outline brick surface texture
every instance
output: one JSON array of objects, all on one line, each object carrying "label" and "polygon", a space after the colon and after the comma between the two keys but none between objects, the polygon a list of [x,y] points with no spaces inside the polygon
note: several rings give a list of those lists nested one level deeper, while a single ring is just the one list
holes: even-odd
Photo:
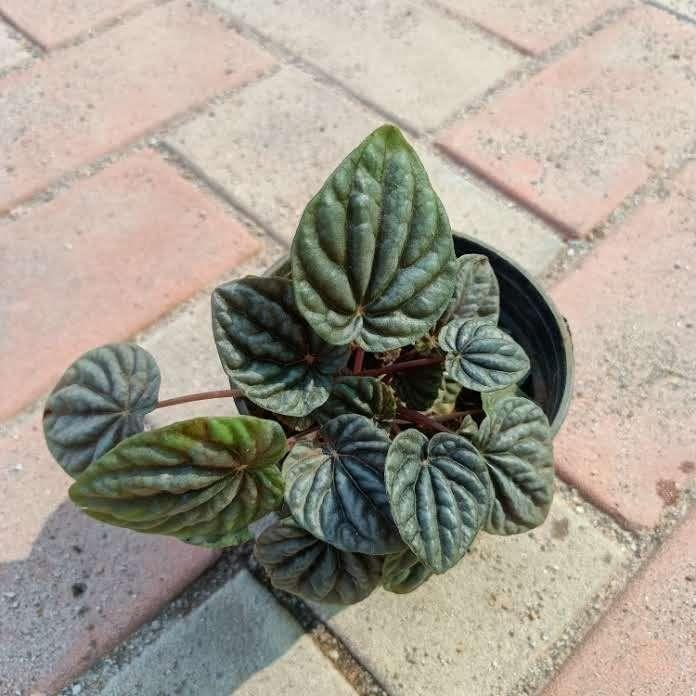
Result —
[{"label": "brick surface texture", "polygon": [[[519,62],[519,57],[515,51],[507,49],[448,18],[425,4],[407,1],[322,3],[310,0],[213,0],[218,6],[346,84],[367,100],[418,129],[434,128],[473,98],[482,93]],[[475,64],[476,70],[461,69]]]},{"label": "brick surface texture", "polygon": [[606,218],[623,199],[645,182],[654,170],[678,157],[694,138],[692,107],[696,99],[696,27],[658,9],[646,7],[633,11],[595,35],[582,41],[577,48],[528,80],[516,85],[474,116],[464,118],[440,135],[439,142],[449,153],[572,235],[585,235]]},{"label": "brick surface texture", "polygon": [[456,14],[473,20],[481,27],[494,33],[523,51],[532,54],[539,54],[550,48],[573,32],[583,28],[608,11],[626,4],[623,0],[515,0],[496,0],[495,2],[483,3],[478,0],[438,0],[441,4]]},{"label": "brick surface texture", "polygon": [[7,416],[47,389],[78,355],[93,346],[124,339],[258,250],[260,245],[214,201],[184,179],[155,153],[132,155],[57,195],[54,200],[1,227],[0,256],[9,262],[3,267],[4,279],[0,292],[1,354],[13,356],[11,361],[0,362],[0,379],[5,386],[0,404],[0,415]]},{"label": "brick surface texture", "polygon": [[696,399],[692,375],[696,373],[696,285],[691,277],[696,266],[696,238],[693,231],[696,208],[696,163],[691,163],[679,177],[664,200],[649,200],[586,260],[584,264],[556,287],[553,296],[570,323],[574,336],[577,370],[576,393],[569,418],[556,446],[557,467],[562,475],[600,505],[635,527],[656,525],[664,508],[676,504],[681,485],[694,475],[696,416]]},{"label": "brick surface texture", "polygon": [[636,696],[693,696],[696,688],[696,661],[693,656],[696,643],[696,510],[689,517],[665,544],[643,572],[631,583],[626,592],[595,628],[545,692],[543,696],[616,696],[620,694],[632,694]]},{"label": "brick surface texture", "polygon": [[127,12],[147,5],[147,0],[1,0],[0,10],[35,41],[45,48],[52,48],[71,40],[84,32],[88,32],[99,25],[114,19]]},{"label": "brick surface texture", "polygon": [[201,103],[218,93],[246,83],[271,65],[270,57],[221,23],[216,14],[180,0],[156,7],[84,44],[54,54],[25,71],[11,75],[0,82],[0,151],[4,154],[0,171],[0,212],[45,187],[60,176],[130,142],[178,113]]}]

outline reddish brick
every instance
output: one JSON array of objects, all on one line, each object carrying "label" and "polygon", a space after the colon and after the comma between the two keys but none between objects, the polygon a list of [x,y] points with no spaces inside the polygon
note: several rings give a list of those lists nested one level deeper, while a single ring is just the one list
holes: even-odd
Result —
[{"label": "reddish brick", "polygon": [[627,4],[625,0],[498,0],[494,3],[483,3],[478,0],[439,0],[440,3],[456,13],[473,20],[481,27],[503,38],[523,51],[532,54],[540,54],[560,41],[571,33],[582,28],[609,10]]},{"label": "reddish brick", "polygon": [[222,24],[216,14],[181,0],[175,1],[151,10],[81,45],[59,52],[23,71],[0,81],[0,151],[3,155],[0,171],[0,211],[39,191],[63,174],[135,139],[182,111],[204,102],[218,92],[249,82],[271,65],[272,58]]},{"label": "reddish brick", "polygon": [[656,525],[665,506],[673,505],[683,481],[694,476],[696,453],[696,282],[696,161],[683,171],[664,200],[649,200],[608,239],[603,241],[583,265],[560,283],[553,293],[573,332],[577,366],[576,394],[566,426],[556,444],[557,464],[561,476],[580,489],[597,504],[634,527]]},{"label": "reddish brick", "polygon": [[630,12],[617,22],[582,42],[579,47],[526,82],[511,89],[473,117],[465,118],[440,135],[439,143],[446,151],[570,234],[585,235],[601,222],[625,197],[646,181],[652,169],[680,156],[693,139],[693,105],[696,101],[696,27],[656,8],[646,7]]},{"label": "reddish brick", "polygon": [[696,661],[693,656],[696,639],[696,510],[689,516],[589,635],[580,648],[568,661],[545,692],[543,696],[629,696],[693,696],[696,685]]},{"label": "reddish brick", "polygon": [[261,246],[214,201],[187,182],[153,152],[131,156],[62,192],[52,201],[29,212],[25,217],[0,225],[0,254],[3,280],[0,290],[0,354],[0,382],[3,386],[0,402],[0,418],[7,416],[49,388],[73,359],[90,347],[125,338],[256,252]]},{"label": "reddish brick", "polygon": [[0,10],[20,28],[45,48],[53,48],[129,11],[145,6],[148,0],[72,0],[19,0],[0,0]]},{"label": "reddish brick", "polygon": [[52,460],[44,445],[38,412],[0,427],[0,596],[0,694],[29,693],[30,688],[53,694],[150,618],[216,559],[217,553],[163,537],[140,534],[98,523],[79,512],[65,497],[71,480]]}]

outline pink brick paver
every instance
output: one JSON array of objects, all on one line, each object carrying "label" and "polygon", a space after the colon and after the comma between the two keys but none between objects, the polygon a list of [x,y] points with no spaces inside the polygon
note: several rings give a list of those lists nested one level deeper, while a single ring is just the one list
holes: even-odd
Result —
[{"label": "pink brick paver", "polygon": [[652,169],[681,156],[694,139],[693,105],[696,101],[696,27],[658,9],[647,7],[635,10],[588,39],[537,75],[500,96],[475,116],[464,118],[439,136],[439,143],[447,152],[502,188],[506,192],[570,234],[586,235],[626,197],[648,179]]},{"label": "pink brick paver", "polygon": [[135,139],[177,114],[204,102],[219,92],[242,85],[258,76],[273,63],[272,58],[223,24],[217,14],[181,0],[176,0],[146,12],[127,22],[75,47],[55,53],[26,71],[12,75],[0,82],[0,150],[3,154],[0,170],[0,212],[42,189],[63,174]]},{"label": "pink brick paver", "polygon": [[0,353],[7,358],[0,361],[0,382],[3,386],[0,402],[0,418],[7,416],[50,387],[72,360],[87,349],[107,342],[124,339],[259,250],[260,244],[210,197],[180,177],[177,171],[152,152],[132,155],[58,194],[54,200],[33,210],[17,220],[0,225],[0,253],[3,281],[0,287]]},{"label": "pink brick paver", "polygon": [[696,162],[692,162],[678,177],[665,200],[649,200],[608,239],[603,241],[582,266],[565,278],[552,293],[573,331],[577,370],[576,392],[566,426],[556,441],[556,462],[560,474],[597,504],[633,527],[655,526],[664,508],[675,503],[682,483],[693,476],[696,468],[696,281]]},{"label": "pink brick paver", "polygon": [[572,33],[584,27],[608,11],[626,4],[626,0],[499,0],[484,3],[479,0],[439,0],[439,3],[457,14],[475,21],[478,25],[510,42],[521,50],[531,54],[540,54]]},{"label": "pink brick paver", "polygon": [[98,523],[79,512],[65,497],[71,480],[53,461],[45,448],[38,412],[0,426],[0,627],[0,694],[30,693],[29,687],[51,695],[148,620],[217,558],[216,552],[192,546],[167,537],[144,535]]},{"label": "pink brick paver", "polygon": [[585,640],[581,647],[568,661],[543,696],[693,696],[696,690],[696,510],[677,530]]},{"label": "pink brick paver", "polygon": [[149,0],[0,0],[0,13],[3,13],[34,40],[45,48],[54,48],[103,23],[113,19],[126,12],[146,5]]}]

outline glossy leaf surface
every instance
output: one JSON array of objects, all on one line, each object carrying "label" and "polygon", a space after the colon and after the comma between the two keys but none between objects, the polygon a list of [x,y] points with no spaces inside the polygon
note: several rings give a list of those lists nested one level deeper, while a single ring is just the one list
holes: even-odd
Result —
[{"label": "glossy leaf surface", "polygon": [[442,375],[441,381],[435,401],[431,407],[433,413],[441,415],[446,415],[453,412],[460,392],[462,388],[460,384],[451,378],[446,373]]},{"label": "glossy leaf surface", "polygon": [[390,446],[385,469],[385,480],[393,516],[403,540],[421,561],[436,573],[442,573],[452,567],[460,560],[487,519],[491,503],[491,486],[485,462],[473,444],[466,439],[454,434],[438,433],[429,440],[415,428],[399,433]]},{"label": "glossy leaf surface", "polygon": [[551,436],[547,419],[540,407],[530,400],[519,397],[509,397],[495,403],[494,407],[481,424],[476,442],[487,462],[493,487],[494,499],[486,529],[490,533],[507,535],[523,532],[540,525],[546,517],[553,497],[554,475]]},{"label": "glossy leaf surface", "polygon": [[297,310],[289,280],[275,277],[248,277],[219,286],[212,296],[213,330],[216,344],[222,364],[233,386],[241,388],[247,398],[264,408],[276,413],[296,417],[305,416],[328,400],[333,376],[346,365],[349,355],[348,347],[329,345],[318,337],[309,327]]},{"label": "glossy leaf surface", "polygon": [[43,417],[44,434],[49,451],[68,474],[75,477],[92,462],[100,457],[121,441],[143,430],[145,415],[154,409],[157,403],[160,384],[160,372],[152,356],[145,350],[134,344],[122,343],[107,345],[87,352],[69,367],[47,399]]},{"label": "glossy leaf surface", "polygon": [[254,552],[257,559],[266,570],[274,587],[299,596],[307,600],[343,604],[354,604],[366,598],[380,582],[382,559],[378,557],[342,551],[317,538],[298,525],[292,518],[286,518],[265,529],[257,540]]},{"label": "glossy leaf surface", "polygon": [[190,543],[218,546],[248,538],[247,525],[267,512],[281,507],[283,491],[282,477],[276,464],[287,450],[287,443],[281,427],[276,422],[245,416],[225,418],[197,418],[136,435],[124,441],[85,470],[70,489],[70,497],[84,512],[101,521],[143,532],[172,535]]},{"label": "glossy leaf surface", "polygon": [[414,591],[432,576],[433,571],[424,564],[414,555],[410,549],[406,548],[402,552],[385,556],[382,574],[382,583],[385,590],[399,594],[405,594]]},{"label": "glossy leaf surface", "polygon": [[339,416],[327,422],[320,431],[321,442],[299,442],[293,448],[284,463],[283,470],[286,492],[286,501],[296,521],[315,536],[345,551],[380,555],[400,550],[403,545],[392,520],[384,482],[384,464],[389,446],[389,438],[374,422],[364,416],[347,414]]},{"label": "glossy leaf surface", "polygon": [[530,363],[523,349],[505,332],[483,320],[454,319],[443,327],[439,335],[440,346],[447,353],[446,364],[447,373],[464,387],[479,392],[494,391],[515,383],[523,379],[530,369]]},{"label": "glossy leaf surface", "polygon": [[487,258],[479,254],[468,254],[457,258],[457,269],[454,294],[441,320],[443,324],[455,318],[468,319],[482,319],[496,326],[499,316],[499,287],[497,279]]},{"label": "glossy leaf surface", "polygon": [[380,380],[370,377],[347,376],[335,380],[328,401],[315,412],[314,416],[319,423],[324,423],[337,416],[349,413],[361,415],[378,420],[385,420],[394,418],[396,410],[396,401],[393,390]]},{"label": "glossy leaf surface", "polygon": [[292,247],[292,273],[296,300],[303,315],[318,334],[328,342],[341,345],[355,341],[370,352],[383,351],[412,343],[434,325],[452,297],[456,264],[450,226],[442,204],[432,188],[418,156],[394,126],[383,126],[369,136],[340,164],[304,211]]}]

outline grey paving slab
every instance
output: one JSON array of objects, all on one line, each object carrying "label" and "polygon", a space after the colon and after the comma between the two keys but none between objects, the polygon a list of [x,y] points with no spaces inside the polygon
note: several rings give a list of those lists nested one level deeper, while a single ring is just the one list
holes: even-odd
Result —
[{"label": "grey paving slab", "polygon": [[11,67],[30,57],[29,53],[22,44],[20,40],[16,38],[12,29],[0,19],[0,71]]},{"label": "grey paving slab", "polygon": [[242,571],[207,601],[184,618],[174,623],[167,629],[133,661],[122,669],[101,691],[102,696],[169,696],[176,694],[203,696],[224,696],[231,693],[240,696],[325,696],[354,696],[355,692],[290,615],[246,571]]},{"label": "grey paving slab", "polygon": [[[169,145],[270,228],[289,241],[292,237],[304,207],[342,158],[370,132],[384,122],[382,118],[296,68],[284,68],[271,77],[256,83],[175,131],[168,138]],[[546,225],[482,185],[474,184],[462,170],[422,144],[415,143],[434,185],[443,199],[454,229],[476,236],[506,252],[534,273],[542,272],[564,245]]]},{"label": "grey paving slab", "polygon": [[514,688],[571,623],[611,581],[624,557],[624,550],[592,525],[588,518],[560,500],[555,503],[549,519],[542,527],[527,534],[508,538],[480,535],[471,553],[450,572],[435,577],[412,594],[399,596],[379,590],[362,603],[348,608],[314,607],[391,694],[407,696],[457,695],[494,696],[520,693]]},{"label": "grey paving slab", "polygon": [[482,93],[520,62],[519,54],[423,3],[391,0],[372,0],[337,2],[319,2],[315,0],[213,0],[219,7],[347,85],[366,99],[417,128],[434,129],[461,107]]}]

